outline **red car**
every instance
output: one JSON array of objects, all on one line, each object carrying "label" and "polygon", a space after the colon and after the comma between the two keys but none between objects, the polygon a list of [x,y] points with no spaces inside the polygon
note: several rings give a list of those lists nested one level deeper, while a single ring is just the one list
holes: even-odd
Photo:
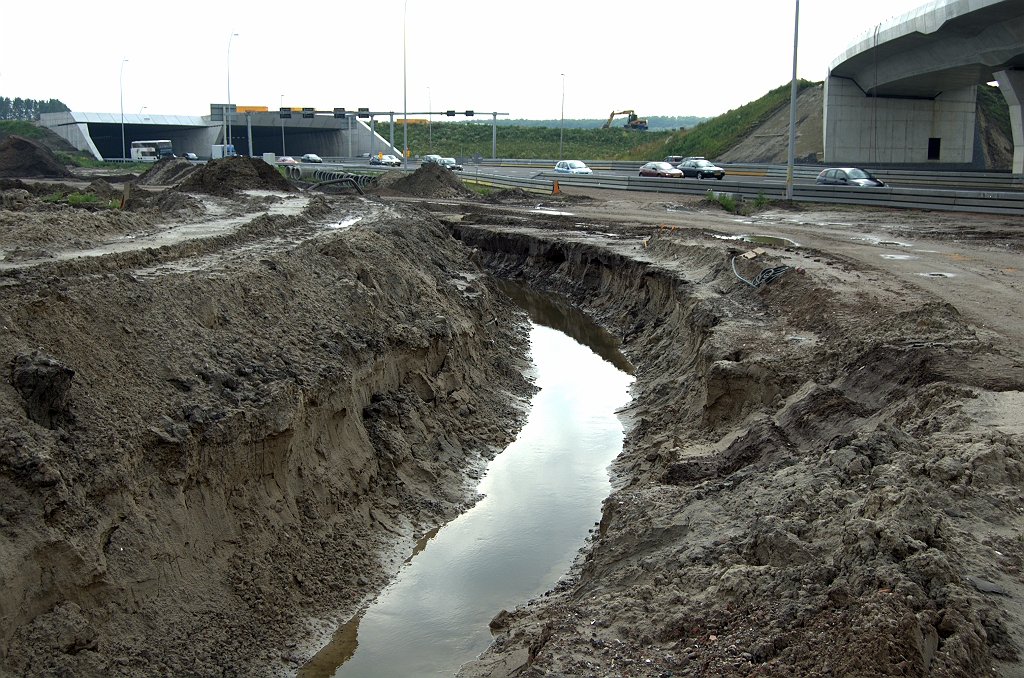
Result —
[{"label": "red car", "polygon": [[672,166],[671,163],[654,161],[646,164],[641,167],[639,172],[639,176],[644,177],[657,177],[680,178],[684,177],[682,171]]}]

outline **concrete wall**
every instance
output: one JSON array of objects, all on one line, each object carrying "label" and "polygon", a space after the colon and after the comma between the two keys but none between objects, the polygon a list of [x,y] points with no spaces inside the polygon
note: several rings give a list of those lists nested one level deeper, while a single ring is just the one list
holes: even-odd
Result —
[{"label": "concrete wall", "polygon": [[[869,98],[853,80],[829,75],[825,82],[824,105],[824,161],[829,164],[909,164],[942,163],[969,164],[973,162],[976,119],[976,85],[944,92],[933,99],[908,99],[885,97]],[[927,158],[930,138],[940,138],[940,157],[936,160]]]}]

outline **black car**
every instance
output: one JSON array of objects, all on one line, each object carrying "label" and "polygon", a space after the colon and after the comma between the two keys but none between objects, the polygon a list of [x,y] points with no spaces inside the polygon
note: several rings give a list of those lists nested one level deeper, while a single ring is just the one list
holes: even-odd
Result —
[{"label": "black car", "polygon": [[866,187],[883,187],[887,184],[876,178],[869,172],[863,169],[846,167],[848,168],[832,168],[824,170],[817,176],[815,183],[819,185],[832,185]]},{"label": "black car", "polygon": [[695,177],[700,180],[706,178],[714,178],[720,180],[725,176],[725,170],[715,165],[709,161],[703,158],[686,158],[676,167],[682,171],[684,177]]}]

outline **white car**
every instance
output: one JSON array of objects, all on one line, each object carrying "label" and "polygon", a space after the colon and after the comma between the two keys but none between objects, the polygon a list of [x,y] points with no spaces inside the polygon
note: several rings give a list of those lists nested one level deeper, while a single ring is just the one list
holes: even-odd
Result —
[{"label": "white car", "polygon": [[301,162],[310,163],[321,163],[324,161],[319,156],[315,154],[310,153],[308,154],[304,154],[301,159]]},{"label": "white car", "polygon": [[555,172],[575,174],[592,174],[593,172],[586,164],[578,160],[564,160],[558,162],[554,169]]}]

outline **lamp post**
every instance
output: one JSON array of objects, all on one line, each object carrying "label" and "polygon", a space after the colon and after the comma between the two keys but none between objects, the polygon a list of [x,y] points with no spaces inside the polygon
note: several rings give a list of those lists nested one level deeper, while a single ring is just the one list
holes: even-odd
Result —
[{"label": "lamp post", "polygon": [[121,63],[120,74],[120,99],[121,121],[122,147],[121,145],[122,155],[122,160],[124,160],[126,156],[125,145],[126,145],[125,138],[123,104],[123,66],[127,61],[126,54]]},{"label": "lamp post", "polygon": [[795,110],[797,94],[797,46],[799,22],[799,0],[795,0],[795,16],[793,62],[793,72],[791,90],[791,98],[789,130],[787,175],[786,190],[786,201],[793,201],[793,175],[795,140]]},{"label": "lamp post", "polygon": [[428,142],[431,155],[432,153],[432,107],[430,87],[428,85]]},{"label": "lamp post", "polygon": [[[227,109],[225,112],[225,119],[227,131],[227,138],[225,144],[230,145],[231,143],[231,128],[230,121],[228,117],[230,109],[231,98],[230,95],[230,51],[232,38],[237,36],[239,34],[231,33],[228,43],[227,50]],[[225,149],[225,154],[227,153],[227,149]]]},{"label": "lamp post", "polygon": [[147,108],[147,106],[141,106],[139,111],[139,115],[141,115],[143,110]]},{"label": "lamp post", "polygon": [[[282,156],[286,155],[285,137],[284,124],[284,119],[283,116],[280,120],[281,127],[282,145]],[[283,107],[283,94],[280,94],[280,100],[279,109]]]},{"label": "lamp post", "polygon": [[407,23],[406,19],[407,15],[407,0],[403,4],[403,170],[408,171],[408,152],[407,129],[408,122],[407,105],[407,76],[406,43]]},{"label": "lamp post", "polygon": [[563,160],[563,148],[564,126],[564,93],[565,75],[563,72],[562,77],[562,94],[561,113],[560,136],[559,156],[559,160]]}]

